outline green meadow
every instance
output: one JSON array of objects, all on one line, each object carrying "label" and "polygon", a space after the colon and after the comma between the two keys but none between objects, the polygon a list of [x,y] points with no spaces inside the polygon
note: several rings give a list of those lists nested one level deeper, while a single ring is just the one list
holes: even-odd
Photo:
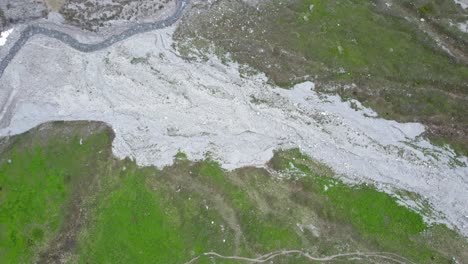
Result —
[{"label": "green meadow", "polygon": [[[273,251],[297,249],[316,257],[330,256],[348,252],[385,252],[396,259],[421,263],[449,263],[454,258],[462,262],[467,260],[465,239],[443,225],[428,225],[418,213],[399,204],[396,198],[365,185],[351,186],[340,181],[329,168],[309,158],[296,149],[276,152],[268,165],[270,169],[244,168],[231,171],[223,170],[217,162],[209,158],[201,161],[189,161],[183,152],[175,156],[174,165],[161,169],[137,166],[133,160],[117,160],[111,153],[112,131],[102,123],[84,122],[59,122],[46,124],[21,135],[2,139],[0,157],[0,251],[3,263],[25,263],[62,261],[68,263],[185,263],[199,256],[195,263],[236,263],[240,261],[202,256],[206,252],[215,252],[224,256],[256,257]],[[292,254],[276,257],[274,263],[311,263],[302,254]],[[358,262],[381,263],[389,260],[363,256]],[[342,258],[336,260],[347,262],[352,260]]]}]

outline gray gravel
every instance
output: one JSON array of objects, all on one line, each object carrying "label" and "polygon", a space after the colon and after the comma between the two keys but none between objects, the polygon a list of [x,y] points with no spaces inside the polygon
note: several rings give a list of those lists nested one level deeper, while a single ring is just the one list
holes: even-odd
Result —
[{"label": "gray gravel", "polygon": [[[362,109],[356,112],[348,102],[344,102],[337,96],[325,96],[315,93],[313,83],[303,83],[288,91],[268,84],[264,75],[240,77],[238,64],[224,65],[215,57],[206,62],[189,62],[181,58],[172,47],[173,27],[136,35],[100,51],[83,53],[49,37],[37,37],[27,42],[5,71],[0,81],[0,136],[20,133],[44,122],[55,120],[96,120],[110,123],[116,134],[112,149],[117,157],[132,157],[141,165],[155,165],[161,167],[171,164],[174,156],[180,149],[192,159],[202,159],[208,152],[228,170],[244,166],[263,166],[271,157],[275,149],[297,147],[310,156],[327,164],[347,181],[373,183],[382,190],[392,193],[396,187],[421,194],[442,214],[435,219],[456,228],[463,234],[468,235],[468,169],[455,165],[455,161],[468,163],[466,157],[458,158],[451,150],[433,146],[421,136],[425,127],[417,123],[401,123],[377,118],[375,113],[355,102]],[[417,207],[416,201],[405,201],[409,206]]]},{"label": "gray gravel", "polygon": [[27,26],[21,33],[20,37],[10,49],[6,56],[0,61],[0,79],[8,65],[27,41],[36,35],[43,35],[58,40],[79,51],[84,52],[94,52],[109,47],[114,44],[130,37],[134,35],[171,26],[181,17],[185,8],[188,4],[190,0],[178,0],[175,13],[169,17],[163,20],[155,22],[137,24],[121,33],[110,37],[101,42],[90,44],[81,42],[64,32],[33,25]]}]

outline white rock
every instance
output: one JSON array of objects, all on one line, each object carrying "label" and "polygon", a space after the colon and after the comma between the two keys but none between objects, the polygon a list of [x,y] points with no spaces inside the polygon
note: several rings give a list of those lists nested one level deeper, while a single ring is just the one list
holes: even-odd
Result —
[{"label": "white rock", "polygon": [[12,28],[10,29],[0,33],[0,46],[4,46],[6,43],[8,37],[14,30],[14,28]]},{"label": "white rock", "polygon": [[314,11],[314,7],[316,7],[312,4],[310,4],[309,7],[309,11],[312,12]]}]

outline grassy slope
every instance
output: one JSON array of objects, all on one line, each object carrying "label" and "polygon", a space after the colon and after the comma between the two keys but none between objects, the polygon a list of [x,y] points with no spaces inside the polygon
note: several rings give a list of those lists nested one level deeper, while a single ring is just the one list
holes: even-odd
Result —
[{"label": "grassy slope", "polygon": [[[177,156],[175,165],[162,170],[138,167],[131,160],[116,160],[111,154],[112,133],[101,125],[75,122],[70,124],[59,123],[12,138],[2,144],[0,155],[0,250],[4,263],[31,262],[39,257],[42,262],[59,258],[81,263],[182,263],[204,252],[213,251],[227,255],[253,256],[281,249],[303,249],[314,255],[328,255],[351,251],[384,251],[393,252],[420,263],[448,263],[452,255],[464,261],[468,257],[462,247],[467,246],[465,240],[443,226],[427,226],[419,215],[397,204],[395,199],[370,187],[362,186],[351,187],[334,178],[331,170],[294,150],[276,153],[269,166],[285,179],[279,179],[262,169],[246,168],[228,172],[221,169],[217,163],[209,159],[192,163],[181,154]],[[308,263],[305,259],[292,256],[277,259],[278,263]],[[198,263],[209,263],[209,258],[201,258]],[[303,225],[302,232],[298,225]]]},{"label": "grassy slope", "polygon": [[[307,59],[322,61],[331,68],[336,69],[342,66],[351,75],[369,74],[378,78],[397,78],[402,81],[420,82],[438,82],[462,85],[468,76],[465,68],[454,64],[442,53],[438,53],[425,43],[430,41],[414,33],[410,27],[403,21],[379,15],[373,11],[373,5],[371,1],[325,1],[309,0],[297,5],[290,6],[295,16],[279,18],[276,25],[285,31],[291,27],[295,28],[296,33],[290,32],[289,39],[297,39],[291,43],[294,51],[304,55]],[[314,12],[309,12],[309,4],[315,4]],[[315,32],[321,32],[323,36],[313,37]]]},{"label": "grassy slope", "polygon": [[468,34],[460,34],[460,29],[452,24],[466,22],[468,14],[456,5],[455,6],[454,1],[423,0],[422,0],[404,0],[400,3],[411,11],[426,19],[427,22],[436,29],[439,33],[447,35],[451,38],[447,39],[457,47],[462,49],[468,45]]},{"label": "grassy slope", "polygon": [[[98,151],[105,149],[109,146],[108,135],[102,132],[86,137],[86,145],[79,145],[79,132],[85,133],[80,126],[69,125],[68,129],[78,128],[76,132],[64,135],[60,133],[56,134],[52,132],[48,136],[33,130],[21,136],[2,140],[1,148],[0,167],[0,253],[5,263],[24,263],[31,262],[37,252],[43,250],[57,233],[63,224],[70,199],[73,194],[72,186],[84,181],[91,175],[95,174]],[[59,131],[65,128],[57,124]]]},{"label": "grassy slope", "polygon": [[[229,52],[234,60],[250,65],[266,74],[275,83],[286,87],[305,79],[317,81],[318,89],[327,90],[332,86],[345,98],[355,98],[372,107],[384,117],[404,121],[422,121],[430,126],[429,136],[445,141],[450,141],[460,154],[467,154],[468,136],[465,132],[468,126],[466,97],[468,89],[468,69],[465,65],[457,63],[444,53],[429,36],[418,30],[415,25],[396,14],[382,10],[383,1],[347,0],[343,1],[331,0],[294,0],[290,1],[273,1],[257,10],[239,1],[220,1],[210,9],[201,10],[202,14],[189,17],[176,33],[180,50],[189,55],[192,48],[204,50],[211,42],[219,50]],[[431,13],[443,13],[448,17],[461,15],[452,13],[457,9],[450,0],[438,5],[435,0]],[[452,40],[459,46],[463,46],[463,40]],[[355,87],[342,88],[353,83],[358,85]],[[314,5],[313,12],[310,12],[310,4]],[[417,5],[422,8],[424,2]],[[215,26],[209,26],[216,20]]]},{"label": "grassy slope", "polygon": [[[208,250],[215,250],[222,253],[228,253],[222,243],[222,238],[229,239],[232,235],[229,230],[223,233],[217,224],[222,222],[220,214],[214,210],[203,210],[204,199],[199,193],[191,196],[175,196],[170,194],[174,191],[166,183],[158,182],[153,192],[148,185],[148,180],[161,176],[159,171],[153,169],[145,170],[138,169],[133,163],[128,163],[126,171],[120,173],[119,178],[111,182],[106,182],[98,197],[98,205],[93,211],[94,217],[87,229],[81,234],[78,252],[79,252],[79,263],[182,263],[190,259],[193,254],[197,255]],[[217,222],[214,226],[211,221]]]}]

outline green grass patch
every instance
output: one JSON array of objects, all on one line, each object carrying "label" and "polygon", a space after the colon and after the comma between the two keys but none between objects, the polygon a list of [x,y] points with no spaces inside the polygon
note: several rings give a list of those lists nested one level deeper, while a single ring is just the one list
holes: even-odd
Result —
[{"label": "green grass patch", "polygon": [[279,214],[264,214],[259,210],[254,198],[249,196],[245,191],[242,186],[234,183],[230,178],[230,174],[223,170],[218,163],[209,159],[197,164],[195,172],[206,180],[205,183],[209,184],[224,196],[227,201],[231,204],[237,215],[247,242],[250,246],[248,251],[259,252],[267,252],[284,249],[300,247],[301,243],[300,239],[295,233],[293,229]]},{"label": "green grass patch", "polygon": [[163,200],[160,193],[153,193],[146,188],[143,176],[136,174],[129,174],[119,184],[119,188],[111,192],[103,198],[95,213],[96,215],[88,236],[81,238],[82,243],[79,263],[174,263],[183,261],[184,254],[180,254],[184,251],[183,236],[175,223],[177,216],[173,216],[164,212],[162,204]]},{"label": "green grass patch", "polygon": [[[419,214],[399,204],[396,199],[369,186],[350,186],[337,179],[328,167],[313,160],[296,149],[277,152],[268,165],[286,178],[276,178],[264,169],[244,168],[228,172],[210,158],[196,162],[189,161],[184,154],[176,154],[174,165],[160,170],[153,167],[138,167],[132,160],[116,160],[112,155],[110,142],[113,136],[110,130],[87,123],[70,123],[55,123],[5,141],[0,146],[0,251],[3,263],[45,262],[60,258],[68,259],[73,263],[183,263],[206,252],[214,251],[220,254],[253,257],[282,249],[302,249],[315,256],[336,254],[355,251],[366,252],[392,252],[419,263],[440,263],[449,261],[454,256],[462,262],[468,258],[463,250],[466,245],[466,240],[442,225],[427,226]],[[307,263],[306,259],[292,255],[274,259],[282,263]],[[197,263],[233,263],[237,262],[201,257]]]},{"label": "green grass patch", "polygon": [[80,139],[77,134],[67,138],[55,138],[44,140],[39,131],[27,133],[12,139],[8,142],[3,142],[2,146],[6,147],[0,155],[0,254],[4,263],[25,263],[35,261],[37,251],[43,250],[60,229],[65,217],[68,203],[73,190],[73,185],[89,176],[88,174],[94,170],[86,165],[94,166],[97,151],[106,148],[110,137],[104,133],[88,136],[84,139],[87,144],[79,145]]},{"label": "green grass patch", "polygon": [[337,179],[325,174],[310,173],[317,170],[317,163],[299,154],[297,148],[289,151],[277,153],[272,160],[280,160],[285,164],[291,164],[280,169],[284,172],[291,173],[292,169],[300,170],[307,175],[298,178],[295,182],[300,188],[303,193],[300,203],[314,205],[309,194],[313,193],[314,199],[320,199],[325,211],[321,216],[331,221],[345,221],[353,225],[364,239],[371,241],[380,247],[384,248],[388,251],[400,254],[420,263],[437,263],[448,260],[446,256],[434,251],[427,245],[416,240],[415,238],[422,235],[428,228],[421,215],[399,204],[397,199],[385,193],[378,191],[373,187],[365,185],[350,186]]},{"label": "green grass patch", "polygon": [[[93,211],[94,216],[88,228],[83,231],[79,240],[79,249],[80,263],[182,263],[207,251],[215,251],[224,254],[232,246],[233,236],[232,231],[228,227],[220,228],[224,221],[216,210],[208,210],[205,206],[211,203],[196,193],[180,193],[162,179],[156,179],[164,176],[155,168],[140,169],[132,163],[126,165],[125,171],[118,169],[114,173],[121,175],[104,186],[97,198],[98,204]],[[153,190],[147,182],[156,182],[157,186]]]}]

